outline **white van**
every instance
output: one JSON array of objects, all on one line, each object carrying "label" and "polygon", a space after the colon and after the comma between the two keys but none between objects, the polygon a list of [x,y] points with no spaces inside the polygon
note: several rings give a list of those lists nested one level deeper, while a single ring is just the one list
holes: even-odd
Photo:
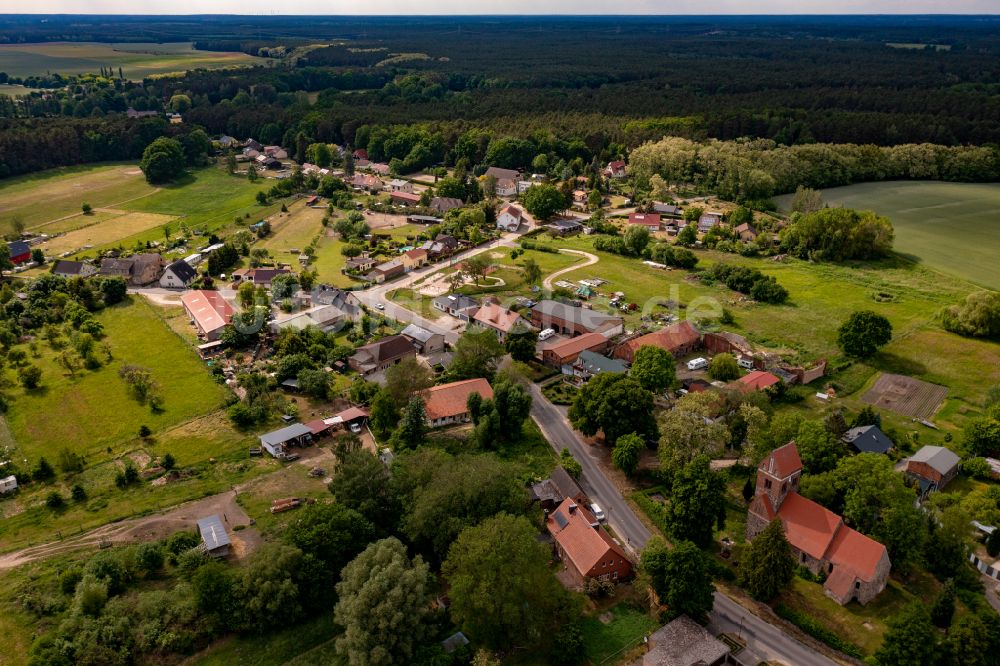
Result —
[{"label": "white van", "polygon": [[590,505],[590,509],[595,518],[599,521],[605,521],[606,517],[604,513],[597,503],[593,503]]},{"label": "white van", "polygon": [[546,328],[540,332],[538,337],[539,341],[544,341],[554,336],[555,334],[555,330],[550,328]]},{"label": "white van", "polygon": [[687,366],[688,370],[694,371],[695,370],[700,370],[708,367],[709,363],[704,357],[700,357],[688,361]]}]

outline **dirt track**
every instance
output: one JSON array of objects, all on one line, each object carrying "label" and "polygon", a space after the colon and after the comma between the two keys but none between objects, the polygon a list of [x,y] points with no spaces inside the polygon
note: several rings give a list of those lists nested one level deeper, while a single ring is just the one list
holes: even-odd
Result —
[{"label": "dirt track", "polygon": [[[98,546],[103,542],[121,544],[156,540],[182,530],[193,530],[198,519],[213,514],[222,516],[225,524],[231,529],[237,525],[249,525],[250,519],[236,501],[236,492],[230,491],[180,505],[170,510],[141,518],[127,520],[102,526],[84,534],[60,541],[31,547],[0,556],[0,570],[13,568],[22,564],[83,548]],[[252,549],[258,539],[255,530],[243,530],[231,533],[234,549],[239,556],[241,549]]]},{"label": "dirt track", "polygon": [[544,279],[543,284],[543,289],[550,291],[552,290],[553,281],[560,276],[578,269],[595,264],[599,261],[599,257],[593,254],[582,251],[563,248],[559,248],[559,252],[581,256],[586,258],[586,261],[571,266],[554,272]]}]

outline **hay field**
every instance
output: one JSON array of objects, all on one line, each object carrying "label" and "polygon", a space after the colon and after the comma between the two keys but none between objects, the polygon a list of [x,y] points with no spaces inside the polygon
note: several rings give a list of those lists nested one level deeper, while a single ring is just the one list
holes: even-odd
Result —
[{"label": "hay field", "polygon": [[[889,218],[893,223],[896,234],[895,247],[898,252],[933,268],[993,289],[1000,289],[1000,263],[996,259],[1000,254],[1000,184],[953,183],[930,181],[893,181],[881,183],[866,183],[822,190],[823,201],[832,206],[841,206],[874,211]],[[779,206],[786,207],[790,202],[790,196],[778,197]]]},{"label": "hay field", "polygon": [[[160,227],[175,219],[173,216],[153,213],[132,212],[123,210],[102,210],[96,217],[99,222],[70,231],[41,244],[48,256],[55,256],[65,252],[72,252],[115,243],[121,239]],[[75,217],[64,222],[74,221],[80,218]],[[79,216],[88,220],[90,216]]]},{"label": "hay field", "polygon": [[290,205],[288,213],[278,213],[268,218],[272,231],[268,237],[254,246],[267,249],[277,261],[288,263],[294,266],[298,265],[298,256],[323,229],[321,221],[325,213],[325,207],[310,208],[302,200]]},{"label": "hay field", "polygon": [[14,76],[43,75],[47,72],[65,74],[79,74],[99,72],[101,67],[121,67],[126,78],[137,81],[149,76],[178,73],[197,68],[215,69],[266,64],[268,60],[237,52],[196,51],[191,43],[132,43],[110,44],[87,42],[50,42],[32,44],[0,45],[0,70]]},{"label": "hay field", "polygon": [[26,230],[52,233],[45,225],[69,216],[80,215],[82,202],[90,203],[94,208],[113,208],[141,197],[157,192],[157,188],[148,184],[135,162],[109,165],[59,168],[0,181],[0,234],[8,234],[13,231],[16,220],[20,220]]}]

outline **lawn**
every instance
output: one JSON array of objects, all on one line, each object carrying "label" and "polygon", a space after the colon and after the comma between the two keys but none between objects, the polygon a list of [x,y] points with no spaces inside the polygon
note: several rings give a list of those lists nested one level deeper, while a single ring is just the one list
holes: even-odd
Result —
[{"label": "lawn", "polygon": [[[994,289],[1000,289],[1000,272],[996,260],[1000,247],[1000,184],[951,183],[927,181],[897,181],[899,182],[867,183],[823,190],[823,201],[831,205],[874,211],[889,218],[895,227],[895,246],[898,251],[934,268]],[[779,206],[789,206],[791,198],[779,196]]]},{"label": "lawn", "polygon": [[335,237],[323,236],[318,244],[314,258],[309,268],[317,272],[317,278],[319,282],[341,287],[347,287],[360,284],[342,272],[346,259],[341,253],[341,249],[347,244]]},{"label": "lawn", "polygon": [[[97,318],[105,327],[106,336],[102,342],[107,344],[113,359],[97,371],[80,370],[71,378],[57,362],[57,353],[46,344],[40,345],[41,358],[31,360],[43,370],[42,386],[30,392],[20,387],[11,390],[12,403],[7,419],[22,454],[32,460],[51,451],[52,443],[61,443],[86,456],[100,455],[108,446],[117,449],[131,443],[141,425],[147,425],[156,433],[219,408],[229,396],[228,390],[214,381],[192,348],[181,339],[161,320],[160,313],[143,299],[135,299],[129,304],[112,307],[98,314]],[[131,397],[116,373],[125,363],[146,367],[160,386],[164,401],[164,411],[155,413]]]},{"label": "lawn", "polygon": [[48,72],[66,75],[71,74],[98,73],[102,67],[122,68],[126,78],[138,81],[148,76],[178,73],[197,68],[213,69],[267,64],[269,60],[238,52],[196,51],[190,43],[133,43],[111,44],[87,42],[50,42],[33,44],[0,45],[0,70],[14,76],[43,75]]},{"label": "lawn", "polygon": [[625,602],[612,607],[597,617],[593,616],[582,618],[581,626],[587,658],[594,664],[603,664],[622,651],[638,643],[645,636],[657,629],[659,625],[650,615],[629,603]]},{"label": "lawn", "polygon": [[299,657],[294,663],[306,664],[315,663],[337,663],[329,660],[311,661],[317,654],[307,654],[315,648],[325,651],[326,645],[338,635],[340,630],[334,623],[332,613],[326,612],[316,618],[278,632],[258,637],[233,637],[215,643],[209,648],[185,661],[186,666],[229,666],[236,663],[242,666],[280,666],[291,662],[294,658]]},{"label": "lawn", "polygon": [[294,266],[298,266],[298,257],[313,240],[324,231],[321,221],[325,213],[325,208],[313,208],[305,205],[305,201],[301,200],[289,205],[287,213],[278,212],[270,217],[271,234],[253,247],[268,249],[277,262],[286,263]]}]

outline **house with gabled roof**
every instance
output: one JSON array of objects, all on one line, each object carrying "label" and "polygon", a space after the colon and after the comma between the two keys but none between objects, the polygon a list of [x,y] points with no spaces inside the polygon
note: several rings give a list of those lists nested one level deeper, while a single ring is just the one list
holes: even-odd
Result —
[{"label": "house with gabled roof", "polygon": [[685,615],[681,615],[648,636],[647,644],[648,650],[642,659],[641,666],[721,666],[725,664],[742,664],[732,656],[728,645],[714,636],[705,628]]},{"label": "house with gabled roof", "polygon": [[483,400],[489,400],[493,398],[493,389],[485,378],[475,378],[431,387],[420,392],[419,396],[424,401],[426,419],[429,426],[433,428],[460,423],[467,423],[472,419],[467,406],[469,397],[473,394],[479,394]]},{"label": "house with gabled roof", "polygon": [[54,262],[51,271],[55,275],[69,279],[69,278],[78,277],[84,278],[96,274],[98,270],[97,267],[89,263],[69,260],[59,260]]},{"label": "house with gabled roof", "polygon": [[624,551],[601,526],[594,515],[586,507],[572,499],[566,499],[546,518],[546,527],[554,542],[556,554],[565,565],[567,573],[576,585],[582,586],[588,578],[603,581],[611,580],[615,582],[631,578],[633,573],[632,563]]},{"label": "house with gabled roof", "polygon": [[551,512],[566,499],[570,499],[579,504],[585,504],[589,502],[587,496],[573,477],[561,466],[557,466],[548,478],[531,485],[531,500],[539,502],[542,509],[547,512]]},{"label": "house with gabled roof", "polygon": [[433,308],[465,321],[469,321],[479,309],[479,302],[470,296],[458,293],[439,296],[432,301]]},{"label": "house with gabled roof", "polygon": [[551,328],[559,333],[573,337],[587,333],[597,332],[610,339],[623,331],[623,318],[589,308],[553,300],[542,300],[532,306],[531,317],[532,325],[540,329]]},{"label": "house with gabled roof", "polygon": [[517,230],[521,224],[524,218],[524,213],[519,207],[512,204],[507,204],[501,208],[497,216],[496,223],[497,229],[508,232],[513,232]]},{"label": "house with gabled roof", "polygon": [[159,283],[161,287],[166,288],[181,289],[186,287],[194,280],[197,275],[196,270],[186,261],[181,259],[173,262],[166,267],[160,279]]},{"label": "house with gabled roof", "polygon": [[494,330],[501,343],[505,341],[508,335],[518,326],[528,326],[519,314],[492,302],[481,306],[472,318],[473,322],[481,326]]},{"label": "house with gabled roof", "polygon": [[794,440],[770,453],[759,465],[755,495],[749,506],[746,527],[746,540],[751,541],[774,520],[781,520],[785,534],[797,563],[817,575],[825,573],[824,592],[843,606],[853,599],[865,605],[885,588],[891,568],[888,552],[884,545],[847,526],[842,517],[798,493],[803,467]]},{"label": "house with gabled roof", "polygon": [[893,448],[894,444],[881,430],[876,424],[851,428],[845,432],[841,439],[844,443],[849,445],[858,453],[871,453],[886,454]]},{"label": "house with gabled roof", "polygon": [[437,196],[432,198],[430,208],[442,214],[452,209],[460,208],[465,204],[461,199],[452,197],[443,197]]},{"label": "house with gabled roof", "polygon": [[930,492],[943,489],[958,473],[961,458],[949,449],[938,446],[924,446],[906,461],[904,470],[906,475],[915,480],[919,485],[922,497]]},{"label": "house with gabled roof", "polygon": [[210,290],[192,290],[184,292],[181,296],[182,305],[201,336],[210,341],[218,340],[225,326],[230,323],[234,310],[218,291]]},{"label": "house with gabled roof", "polygon": [[607,167],[604,170],[605,177],[616,179],[620,179],[626,177],[626,163],[622,160],[616,160],[608,163]]},{"label": "house with gabled roof", "polygon": [[364,346],[358,347],[348,361],[350,368],[363,376],[367,376],[386,369],[400,362],[403,358],[410,357],[416,358],[416,349],[407,337],[399,335],[394,335]]},{"label": "house with gabled roof", "polygon": [[727,387],[743,392],[761,391],[777,385],[782,381],[778,376],[767,371],[755,370],[730,383]]},{"label": "house with gabled roof", "polygon": [[650,213],[634,212],[629,215],[628,222],[629,225],[643,226],[652,233],[660,231],[661,225],[661,219],[659,214],[655,213]]},{"label": "house with gabled roof", "polygon": [[443,335],[411,323],[401,331],[401,335],[408,338],[420,354],[429,355],[443,351],[445,342]]},{"label": "house with gabled roof", "polygon": [[573,338],[562,339],[552,344],[542,346],[542,361],[551,367],[558,368],[574,363],[583,351],[603,352],[608,348],[609,342],[607,338],[599,333],[587,333]]}]

